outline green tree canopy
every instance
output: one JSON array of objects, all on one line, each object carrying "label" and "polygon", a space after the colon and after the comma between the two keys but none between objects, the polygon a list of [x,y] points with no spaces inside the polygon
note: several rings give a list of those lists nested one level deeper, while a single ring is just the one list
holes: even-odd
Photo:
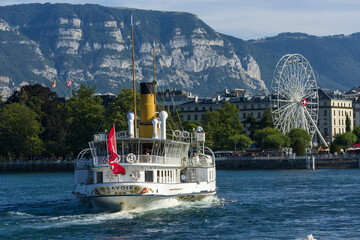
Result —
[{"label": "green tree canopy", "polygon": [[292,128],[287,134],[290,140],[290,145],[293,149],[294,148],[297,140],[298,140],[302,141],[305,148],[311,147],[310,146],[311,136],[306,130],[299,128]]},{"label": "green tree canopy", "polygon": [[202,119],[202,124],[204,125],[204,129],[206,133],[207,143],[208,145],[216,150],[232,150],[233,144],[230,137],[243,133],[243,127],[239,119],[238,115],[239,111],[237,107],[233,104],[226,102],[221,109],[205,113]]},{"label": "green tree canopy", "polygon": [[295,155],[304,156],[305,154],[305,145],[304,140],[303,142],[300,138],[296,138],[295,142],[292,144],[293,152],[297,154]]},{"label": "green tree canopy", "polygon": [[43,150],[43,144],[39,136],[42,130],[40,124],[37,119],[37,114],[31,109],[24,104],[18,103],[6,104],[1,110],[0,119],[0,150],[1,154],[9,157],[13,156],[17,157],[29,155],[31,151],[34,154],[40,154]]},{"label": "green tree canopy", "polygon": [[[127,114],[130,112],[134,112],[134,105],[133,103],[134,99],[133,94],[133,90],[128,88],[123,88],[120,92],[117,98],[112,102],[108,106],[106,110],[105,125],[104,127],[109,130],[111,129],[114,122],[116,127],[116,131],[124,131],[128,129],[127,124],[128,119],[127,118]],[[137,110],[137,117],[139,117],[140,109],[140,94],[136,92]]]},{"label": "green tree canopy", "polygon": [[356,135],[357,139],[357,141],[355,142],[359,143],[360,141],[360,125],[354,127],[352,132]]},{"label": "green tree canopy", "polygon": [[265,108],[262,116],[258,124],[259,126],[259,128],[274,127],[273,121],[272,119],[271,108],[266,108],[266,110]]},{"label": "green tree canopy", "polygon": [[45,155],[62,155],[66,154],[65,139],[65,124],[64,111],[62,107],[58,102],[58,98],[56,92],[51,91],[48,87],[45,87],[40,84],[36,84],[34,85],[29,85],[23,86],[19,91],[15,91],[13,95],[9,97],[7,103],[24,103],[34,111],[37,115],[42,127],[43,131],[40,135],[40,137],[43,141],[45,146]]},{"label": "green tree canopy", "polygon": [[256,130],[254,135],[254,139],[257,145],[261,147],[261,148],[268,149],[278,150],[285,147],[288,147],[290,143],[290,139],[287,135],[283,135],[281,131],[277,129],[269,127],[267,127],[263,129]]},{"label": "green tree canopy", "polygon": [[76,154],[84,148],[86,148],[89,141],[93,140],[93,135],[103,129],[102,125],[103,123],[103,117],[104,109],[102,105],[102,101],[100,97],[93,97],[96,87],[89,87],[85,85],[81,85],[78,91],[73,91],[73,96],[66,104],[66,111],[68,124],[68,129],[66,139],[69,144],[73,154]]},{"label": "green tree canopy", "polygon": [[336,135],[334,140],[334,144],[338,145],[342,147],[348,147],[356,143],[357,138],[355,134],[351,132],[344,132],[346,133],[338,134]]},{"label": "green tree canopy", "polygon": [[234,149],[236,151],[240,150],[241,151],[242,151],[250,146],[253,142],[250,137],[249,137],[244,134],[235,134],[234,136],[230,137],[230,139],[232,142],[232,149]]},{"label": "green tree canopy", "polygon": [[347,113],[346,115],[346,123],[345,121],[346,125],[346,132],[351,132],[351,121],[349,116],[348,115]]},{"label": "green tree canopy", "polygon": [[256,129],[259,129],[259,122],[252,116],[254,115],[249,114],[248,115],[244,121],[243,123],[244,123],[250,133],[249,136],[252,138],[254,134]]}]

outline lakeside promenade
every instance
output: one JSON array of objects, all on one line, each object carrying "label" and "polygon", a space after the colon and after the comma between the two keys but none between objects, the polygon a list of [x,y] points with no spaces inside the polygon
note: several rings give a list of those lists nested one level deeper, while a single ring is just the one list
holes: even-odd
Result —
[{"label": "lakeside promenade", "polygon": [[[302,169],[350,168],[360,168],[360,155],[339,155],[335,156],[331,155],[310,155],[306,156],[301,156],[297,157],[291,156],[259,157],[242,157],[236,156],[216,157],[216,168],[220,170],[279,170]],[[37,160],[38,161],[22,161],[0,162],[0,173],[29,172],[70,172],[74,171],[74,160],[41,161]]]},{"label": "lakeside promenade", "polygon": [[360,168],[360,155],[308,155],[306,156],[282,156],[268,157],[264,156],[260,157],[242,157],[236,156],[216,157],[216,168],[226,170],[258,170],[262,169],[269,170],[312,169],[342,168]]}]

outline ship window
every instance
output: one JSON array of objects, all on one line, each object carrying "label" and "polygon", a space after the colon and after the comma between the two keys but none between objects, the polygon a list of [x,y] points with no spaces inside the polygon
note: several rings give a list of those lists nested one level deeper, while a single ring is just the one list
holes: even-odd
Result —
[{"label": "ship window", "polygon": [[103,183],[103,172],[96,172],[96,183]]},{"label": "ship window", "polygon": [[145,182],[153,182],[153,171],[145,171]]}]

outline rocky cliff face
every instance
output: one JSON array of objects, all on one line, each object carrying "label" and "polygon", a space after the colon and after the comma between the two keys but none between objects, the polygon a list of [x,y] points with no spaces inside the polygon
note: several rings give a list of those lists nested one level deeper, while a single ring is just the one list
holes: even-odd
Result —
[{"label": "rocky cliff face", "polygon": [[[6,6],[0,8],[0,63],[5,63],[0,65],[0,91],[3,96],[8,96],[17,88],[25,84],[41,83],[49,87],[52,81],[57,80],[56,92],[60,95],[69,95],[69,90],[66,86],[67,79],[71,78],[75,89],[83,83],[90,85],[97,85],[98,92],[109,92],[118,93],[121,88],[131,86],[132,78],[132,70],[130,28],[130,10],[101,7],[97,5],[38,4]],[[157,79],[160,88],[175,88],[182,89],[205,95],[211,95],[219,89],[239,87],[256,91],[266,89],[258,64],[249,53],[238,55],[233,45],[192,14],[133,10],[134,24],[136,81],[153,81],[153,39],[155,39]],[[18,14],[23,11],[23,15]]]}]

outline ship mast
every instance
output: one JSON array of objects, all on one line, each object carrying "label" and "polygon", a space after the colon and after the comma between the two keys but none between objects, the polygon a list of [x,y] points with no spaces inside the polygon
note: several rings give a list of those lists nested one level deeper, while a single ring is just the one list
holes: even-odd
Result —
[{"label": "ship mast", "polygon": [[134,49],[133,32],[133,22],[132,13],[130,13],[131,17],[131,31],[132,49],[132,58],[133,76],[133,86],[134,104],[134,117],[135,115],[134,124],[134,137],[137,138],[137,118],[136,111],[137,113],[136,104],[136,96],[135,79],[135,74],[134,57]]},{"label": "ship mast", "polygon": [[156,83],[157,85],[156,79],[155,64],[155,41],[154,39],[153,46],[153,69],[154,81],[153,79],[154,87],[154,98],[155,110],[156,108]]}]

